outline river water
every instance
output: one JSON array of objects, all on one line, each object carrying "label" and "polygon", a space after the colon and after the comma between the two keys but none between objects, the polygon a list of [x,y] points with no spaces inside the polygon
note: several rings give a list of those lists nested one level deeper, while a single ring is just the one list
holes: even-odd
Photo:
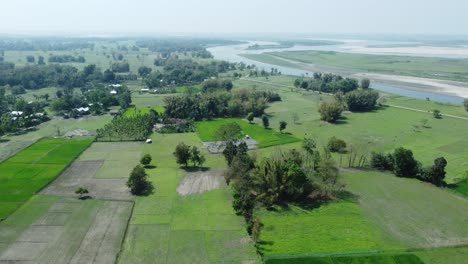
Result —
[{"label": "river water", "polygon": [[[260,45],[271,44],[275,44],[274,42],[256,41],[245,44],[213,47],[207,49],[213,54],[214,58],[231,62],[243,62],[250,65],[255,64],[260,69],[264,69],[268,71],[272,68],[276,68],[284,74],[298,76],[305,76],[307,72],[310,76],[313,73],[299,69],[271,64],[248,59],[238,55],[241,54],[259,54],[267,52],[292,51],[305,50],[341,51],[345,53],[349,44],[321,46],[301,46],[297,45],[289,48],[253,50],[246,50],[247,47],[256,43]],[[437,93],[417,91],[397,86],[378,83],[374,83],[370,86],[375,89],[390,93],[418,99],[424,99],[429,98],[430,100],[445,103],[458,104],[462,104],[463,100],[462,97],[446,95]],[[385,42],[380,42],[379,44],[385,45]],[[390,43],[395,44],[395,41]],[[376,44],[367,42],[369,44]]]}]

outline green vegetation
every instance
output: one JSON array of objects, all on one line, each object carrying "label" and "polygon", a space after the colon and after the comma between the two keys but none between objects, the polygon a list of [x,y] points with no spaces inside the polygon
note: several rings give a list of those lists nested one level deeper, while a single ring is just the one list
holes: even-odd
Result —
[{"label": "green vegetation", "polygon": [[347,263],[366,264],[374,264],[378,263],[385,264],[424,264],[424,262],[414,254],[402,253],[400,254],[381,254],[365,255],[359,254],[346,256],[346,255],[338,256],[340,255],[334,256],[319,257],[315,256],[293,257],[289,258],[285,257],[273,258],[275,257],[269,258],[264,262],[267,264],[301,264],[305,263],[312,264],[343,264]]},{"label": "green vegetation", "polygon": [[0,205],[0,219],[5,218],[33,195],[43,188],[53,180],[85,149],[91,144],[92,139],[78,140],[52,139],[44,139],[40,141],[0,164],[0,171],[2,172],[0,176],[2,183],[0,187],[1,198]]},{"label": "green vegetation", "polygon": [[232,119],[229,118],[225,119],[221,119],[209,121],[196,122],[197,132],[201,140],[205,142],[214,141],[218,141],[219,139],[216,133],[217,130],[222,126],[233,122],[238,124],[241,128],[244,135],[248,135],[259,143],[258,146],[261,147],[267,147],[284,144],[296,142],[300,141],[299,139],[290,135],[276,132],[276,131],[265,129],[258,125],[249,123],[239,119]]},{"label": "green vegetation", "polygon": [[[287,52],[278,52],[259,54],[247,54],[241,55],[247,58],[267,63],[272,63],[277,65],[298,67],[296,63],[306,63],[315,65],[355,71],[361,71],[399,75],[432,78],[467,82],[466,69],[468,65],[468,59],[453,59],[432,57],[418,57],[404,56],[382,55],[375,55],[318,51],[289,51]],[[291,60],[287,64],[281,59]]]},{"label": "green vegetation", "polygon": [[[158,163],[158,168],[147,171],[149,180],[156,187],[153,194],[136,198],[135,205],[120,258],[118,263],[145,263],[152,262],[156,259],[164,259],[168,263],[218,263],[223,262],[240,263],[250,261],[256,263],[258,258],[244,228],[242,218],[235,215],[231,206],[232,197],[229,189],[223,188],[203,193],[182,196],[177,193],[176,189],[186,174],[175,161],[172,151],[179,142],[183,142],[187,145],[199,146],[200,142],[196,134],[191,133],[185,134],[158,134],[153,136],[153,144],[144,145],[144,153],[149,153]],[[223,160],[214,155],[210,155],[206,162],[206,166],[214,170],[223,168]]]}]

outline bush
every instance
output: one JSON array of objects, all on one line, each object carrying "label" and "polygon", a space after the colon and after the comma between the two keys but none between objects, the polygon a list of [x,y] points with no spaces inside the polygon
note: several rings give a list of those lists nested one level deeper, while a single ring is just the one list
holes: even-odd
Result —
[{"label": "bush", "polygon": [[147,166],[151,163],[152,159],[151,155],[150,154],[146,154],[141,158],[140,162],[143,166]]},{"label": "bush", "polygon": [[346,148],[346,142],[333,136],[333,137],[329,139],[327,146],[327,149],[332,152],[335,152],[344,153]]},{"label": "bush", "polygon": [[442,115],[440,110],[436,109],[434,109],[432,113],[433,113],[434,118],[440,119],[441,117],[442,119]]},{"label": "bush", "polygon": [[392,155],[390,154],[384,155],[386,154],[373,152],[371,155],[371,159],[370,164],[371,167],[380,170],[386,170],[393,171],[394,169],[394,160]]},{"label": "bush", "polygon": [[394,161],[394,172],[396,176],[401,177],[414,177],[419,174],[420,168],[419,162],[414,159],[412,151],[401,147],[396,149],[395,150],[393,155]]},{"label": "bush", "polygon": [[344,99],[349,110],[352,111],[367,111],[372,110],[374,109],[376,104],[379,97],[379,93],[375,91],[359,89],[351,92],[345,95]]},{"label": "bush", "polygon": [[263,127],[266,129],[269,127],[269,120],[267,116],[265,115],[263,115],[262,118]]},{"label": "bush", "polygon": [[468,112],[468,99],[464,99],[464,104],[463,102],[465,110]]},{"label": "bush", "polygon": [[341,116],[342,110],[343,112],[342,105],[335,101],[333,102],[324,102],[320,105],[319,110],[318,110],[321,116],[321,120],[323,120],[332,123],[336,122]]}]

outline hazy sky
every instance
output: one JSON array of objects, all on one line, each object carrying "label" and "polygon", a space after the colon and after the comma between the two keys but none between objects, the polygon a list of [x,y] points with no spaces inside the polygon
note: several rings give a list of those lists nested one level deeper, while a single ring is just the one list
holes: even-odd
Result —
[{"label": "hazy sky", "polygon": [[468,35],[468,0],[232,0],[228,1],[216,0],[41,0],[1,0],[0,5],[0,33],[110,33],[283,33],[398,33],[409,34],[413,33],[432,34],[461,34]]}]

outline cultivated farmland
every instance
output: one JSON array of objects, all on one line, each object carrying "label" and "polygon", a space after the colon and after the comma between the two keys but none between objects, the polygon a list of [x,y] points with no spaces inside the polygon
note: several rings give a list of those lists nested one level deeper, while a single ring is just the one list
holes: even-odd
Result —
[{"label": "cultivated farmland", "polygon": [[84,150],[90,145],[92,139],[77,140],[55,139],[44,139],[22,151],[13,157],[0,164],[0,171],[2,172],[0,176],[2,183],[0,191],[0,218],[5,218],[23,203],[53,180]]}]

